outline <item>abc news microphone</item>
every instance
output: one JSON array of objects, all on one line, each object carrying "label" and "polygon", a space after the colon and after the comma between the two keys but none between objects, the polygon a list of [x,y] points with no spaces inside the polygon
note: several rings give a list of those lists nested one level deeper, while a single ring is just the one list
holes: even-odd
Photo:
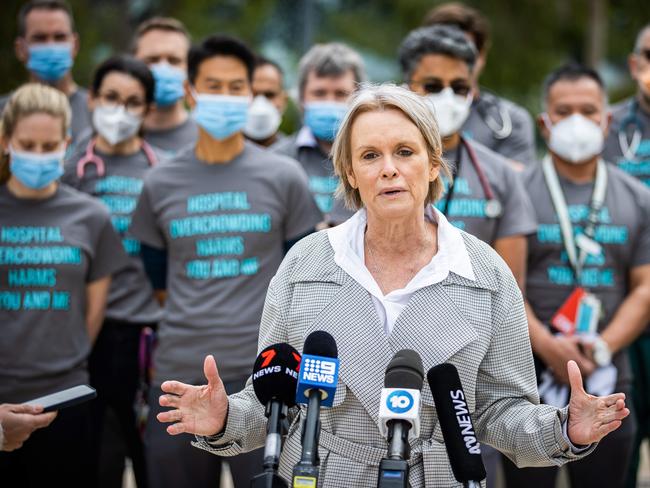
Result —
[{"label": "abc news microphone", "polygon": [[467,488],[480,488],[480,482],[487,477],[481,456],[480,445],[476,436],[457,369],[453,364],[443,363],[430,369],[427,374],[427,378],[433,397],[452,470],[457,481]]},{"label": "abc news microphone", "polygon": [[406,349],[397,352],[387,367],[385,376],[384,387],[381,393],[379,416],[381,433],[388,439],[389,445],[387,457],[382,460],[379,467],[378,488],[404,488],[408,486],[410,448],[409,439],[418,438],[420,431],[420,398],[424,375],[422,362],[420,357],[415,351]]},{"label": "abc news microphone", "polygon": [[267,434],[264,451],[263,472],[251,479],[251,488],[286,488],[287,484],[277,473],[281,453],[282,437],[286,432],[285,420],[288,408],[295,406],[295,396],[301,359],[300,355],[291,345],[284,343],[278,343],[265,348],[258,356],[253,367],[252,382],[254,391],[260,403],[266,407],[265,415],[267,419]]},{"label": "abc news microphone", "polygon": [[320,407],[332,407],[337,384],[339,368],[338,353],[335,339],[325,331],[314,331],[305,339],[296,395],[296,403],[307,405],[307,412],[302,434],[302,451],[300,460],[293,469],[292,488],[316,488],[318,480],[320,462],[318,452],[319,437],[321,428],[320,419]]}]

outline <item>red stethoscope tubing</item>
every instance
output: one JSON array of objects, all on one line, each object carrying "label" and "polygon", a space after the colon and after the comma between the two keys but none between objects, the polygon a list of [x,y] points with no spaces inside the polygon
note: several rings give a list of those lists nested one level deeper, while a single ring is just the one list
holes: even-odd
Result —
[{"label": "red stethoscope tubing", "polygon": [[487,178],[478,161],[476,153],[474,149],[463,136],[461,140],[464,146],[468,153],[469,158],[471,163],[474,168],[479,179],[485,196],[488,201],[492,200],[496,200],[494,193],[490,184]]},{"label": "red stethoscope tubing", "polygon": [[[96,139],[92,137],[87,146],[84,156],[78,161],[76,169],[77,176],[80,180],[84,177],[85,171],[85,166],[88,164],[94,164],[96,167],[98,176],[102,177],[105,173],[105,165],[103,161],[94,151],[96,143]],[[141,148],[145,155],[151,167],[155,166],[157,164],[158,160],[152,147],[143,139]]]}]

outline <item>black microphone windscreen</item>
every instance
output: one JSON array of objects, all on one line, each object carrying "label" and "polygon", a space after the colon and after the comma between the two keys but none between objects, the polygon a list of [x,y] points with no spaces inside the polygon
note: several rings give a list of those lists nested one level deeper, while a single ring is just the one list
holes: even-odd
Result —
[{"label": "black microphone windscreen", "polygon": [[386,372],[384,384],[385,388],[404,388],[420,390],[422,389],[424,374],[422,361],[418,353],[409,349],[405,349],[397,352],[386,368]]},{"label": "black microphone windscreen", "polygon": [[303,354],[310,355],[337,358],[338,354],[336,342],[330,334],[324,331],[314,331],[306,338],[303,349]]},{"label": "black microphone windscreen", "polygon": [[463,483],[470,481],[482,481],[486,475],[480,452],[480,445],[476,436],[458,372],[455,366],[448,363],[443,363],[430,369],[427,374],[427,378],[433,397],[447,451],[454,476],[458,482]]},{"label": "black microphone windscreen", "polygon": [[261,404],[266,405],[270,400],[275,399],[290,407],[295,405],[295,400],[301,356],[296,349],[286,343],[279,343],[267,347],[259,354],[254,364],[252,382],[255,393]]}]

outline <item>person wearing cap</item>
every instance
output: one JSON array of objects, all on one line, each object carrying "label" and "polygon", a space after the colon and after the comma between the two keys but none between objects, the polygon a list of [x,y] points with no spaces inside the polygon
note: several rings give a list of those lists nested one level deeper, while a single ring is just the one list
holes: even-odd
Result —
[{"label": "person wearing cap", "polygon": [[534,124],[531,116],[525,108],[479,85],[479,78],[485,67],[490,46],[490,29],[489,22],[479,11],[460,2],[451,2],[438,5],[429,11],[422,25],[428,26],[438,24],[451,25],[460,28],[474,44],[478,52],[471,79],[472,89],[472,101],[469,115],[462,128],[466,137],[470,137],[503,156],[519,169],[536,163]]}]

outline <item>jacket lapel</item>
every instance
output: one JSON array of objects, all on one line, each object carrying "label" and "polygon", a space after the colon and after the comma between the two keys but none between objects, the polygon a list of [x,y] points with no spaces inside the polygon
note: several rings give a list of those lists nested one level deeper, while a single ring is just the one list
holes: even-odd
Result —
[{"label": "jacket lapel", "polygon": [[330,333],[336,340],[340,362],[340,379],[352,392],[376,423],[377,422],[380,396],[385,374],[385,368],[393,355],[369,293],[350,277],[329,303],[309,326],[306,335],[315,330],[322,330]]}]

